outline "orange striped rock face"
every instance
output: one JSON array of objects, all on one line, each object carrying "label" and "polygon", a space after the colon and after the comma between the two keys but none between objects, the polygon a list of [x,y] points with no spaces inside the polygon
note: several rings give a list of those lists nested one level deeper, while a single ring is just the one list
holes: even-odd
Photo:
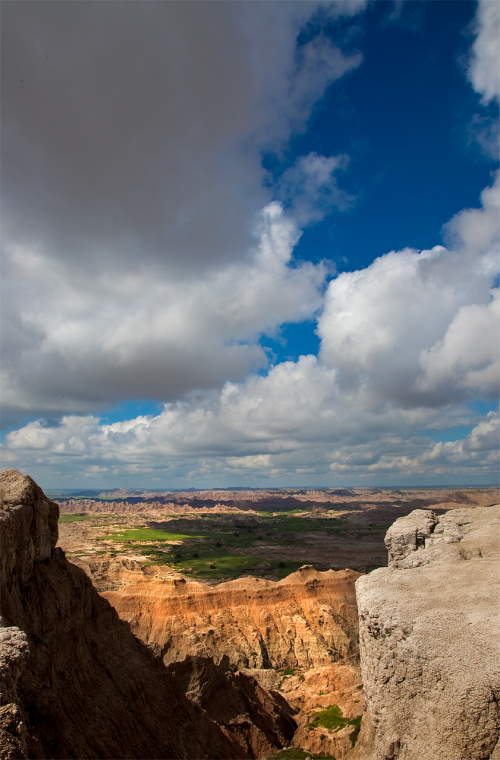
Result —
[{"label": "orange striped rock face", "polygon": [[[179,680],[182,690],[201,704],[211,717],[220,721],[223,711],[211,692],[221,675],[214,676],[204,663],[220,663],[219,671],[238,671],[237,676],[251,676],[267,691],[284,697],[293,710],[298,729],[291,743],[308,751],[332,754],[341,759],[351,750],[352,725],[339,732],[309,726],[318,711],[337,704],[348,718],[359,716],[364,709],[364,698],[358,659],[358,619],[354,584],[360,574],[351,570],[319,572],[307,565],[279,582],[248,577],[212,586],[193,581],[159,567],[141,568],[140,564],[117,558],[113,560],[95,560],[86,568],[104,597],[114,606],[122,619],[130,623],[133,632],[163,659],[168,668]],[[235,724],[227,722],[229,728],[236,731]]]},{"label": "orange striped rock face", "polygon": [[175,574],[161,576],[162,568],[147,568],[148,573],[135,569],[116,569],[116,560],[109,568],[106,575],[107,590],[101,592],[117,611],[121,618],[129,622],[134,633],[157,652],[161,651],[165,664],[182,660],[189,655],[219,658],[226,655],[234,668],[306,668],[321,667],[343,659],[357,660],[357,612],[354,583],[360,574],[351,570],[319,572],[308,566],[278,582],[252,578],[244,578],[214,586],[208,586]]}]

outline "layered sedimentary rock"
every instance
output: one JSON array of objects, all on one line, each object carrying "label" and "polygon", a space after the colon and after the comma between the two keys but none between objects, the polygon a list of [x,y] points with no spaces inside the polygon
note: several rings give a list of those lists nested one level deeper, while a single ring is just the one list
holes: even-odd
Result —
[{"label": "layered sedimentary rock", "polygon": [[[234,707],[245,692],[249,675],[267,690],[265,714],[274,712],[269,700],[286,700],[295,710],[294,717],[298,727],[291,745],[308,751],[344,757],[352,748],[353,725],[339,731],[319,727],[312,729],[308,725],[315,711],[338,705],[347,719],[359,716],[365,707],[358,658],[358,635],[354,583],[360,574],[351,570],[319,572],[309,565],[279,582],[247,578],[212,586],[204,585],[158,567],[142,567],[137,563],[117,558],[88,560],[84,564],[103,594],[143,641],[162,657],[173,673],[189,672],[194,683],[204,682],[207,672],[209,685],[214,674],[224,671],[227,682],[236,685]],[[259,744],[257,730],[264,715],[254,716],[251,708],[238,707],[242,716],[246,713],[253,728],[231,715],[229,723],[217,700],[205,698],[200,704],[240,740],[249,735],[253,747],[263,749],[264,743]],[[283,730],[275,741],[291,740],[292,736]],[[258,693],[254,692],[253,703],[264,705]],[[188,697],[199,690],[197,686],[185,689]],[[199,675],[202,662],[211,663],[207,670]]]},{"label": "layered sedimentary rock", "polygon": [[390,566],[358,579],[356,586],[360,620],[361,665],[365,692],[375,731],[373,736],[366,719],[364,734],[352,757],[374,760],[483,760],[497,756],[500,730],[500,507],[470,509],[458,508],[439,517],[429,511],[417,510],[396,522],[386,534]]},{"label": "layered sedimentary rock", "polygon": [[162,663],[131,632],[107,601],[100,597],[83,571],[67,562],[62,551],[56,548],[58,508],[29,477],[12,470],[1,474],[2,506],[0,513],[1,568],[0,584],[2,620],[0,630],[0,756],[7,758],[157,758],[248,757],[246,750],[207,716],[202,709],[183,695]]},{"label": "layered sedimentary rock", "polygon": [[102,593],[118,612],[121,618],[129,622],[134,633],[163,657],[165,664],[180,661],[189,655],[210,656],[218,661],[225,655],[234,669],[253,668],[319,667],[346,659],[358,659],[357,615],[354,582],[360,574],[351,570],[319,572],[309,565],[278,582],[254,578],[244,578],[214,586],[207,586],[171,573],[161,577],[161,568],[142,570],[129,564],[120,571],[119,559],[106,570],[108,580],[113,579],[118,589]]}]

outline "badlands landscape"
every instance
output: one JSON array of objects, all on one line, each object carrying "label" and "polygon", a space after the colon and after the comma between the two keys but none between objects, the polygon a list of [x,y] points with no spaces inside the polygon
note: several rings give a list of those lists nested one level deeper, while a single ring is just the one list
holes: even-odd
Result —
[{"label": "badlands landscape", "polygon": [[228,758],[386,760],[486,760],[500,757],[499,586],[499,498],[497,489],[401,490],[357,489],[159,493],[45,494],[29,477],[12,470],[2,473],[0,680],[0,757],[11,758]]}]

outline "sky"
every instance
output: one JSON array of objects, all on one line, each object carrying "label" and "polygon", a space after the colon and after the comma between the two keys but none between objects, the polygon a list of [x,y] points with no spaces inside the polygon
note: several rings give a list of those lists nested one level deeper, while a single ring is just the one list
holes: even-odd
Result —
[{"label": "sky", "polygon": [[43,488],[178,488],[493,485],[498,483],[499,291],[499,196],[500,4],[494,0],[337,0],[333,2],[273,0],[83,1],[2,2],[2,343],[2,466],[30,474]]}]

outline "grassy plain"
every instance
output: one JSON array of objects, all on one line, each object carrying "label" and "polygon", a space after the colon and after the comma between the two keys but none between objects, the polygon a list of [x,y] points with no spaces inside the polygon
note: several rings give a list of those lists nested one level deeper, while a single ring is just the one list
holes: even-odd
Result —
[{"label": "grassy plain", "polygon": [[61,516],[60,514],[59,522],[74,522],[83,521],[91,519],[90,516],[85,515],[67,514],[62,514]]},{"label": "grassy plain", "polygon": [[60,500],[60,546],[76,559],[109,554],[132,559],[144,565],[159,564],[200,580],[213,583],[250,574],[271,579],[282,578],[307,563],[320,570],[349,568],[365,572],[388,563],[384,538],[386,530],[395,520],[417,508],[435,509],[438,513],[461,506],[487,506],[498,501],[498,489],[468,489],[461,491],[402,489],[355,489],[329,492],[291,489],[273,492],[215,492],[172,493],[158,501],[159,495],[151,497],[134,495],[102,494],[99,500],[86,499],[83,491],[77,494],[82,500]]},{"label": "grassy plain", "polygon": [[[259,515],[258,525],[231,526],[216,519],[216,515],[193,521],[193,529],[189,530],[189,521],[182,519],[182,528],[166,530],[163,526],[170,523],[159,523],[153,527],[151,523],[146,527],[127,528],[123,530],[107,531],[105,535],[96,536],[96,541],[110,545],[111,554],[138,553],[146,559],[147,564],[164,565],[200,580],[229,580],[244,575],[265,576],[280,579],[295,571],[304,563],[299,561],[268,558],[266,549],[269,544],[292,548],[303,540],[304,535],[311,537],[318,533],[331,536],[343,528],[342,520],[327,518],[311,519],[297,516],[295,510],[277,515]],[[251,548],[257,556],[241,553]],[[175,526],[176,521],[171,519],[171,525]]]}]

